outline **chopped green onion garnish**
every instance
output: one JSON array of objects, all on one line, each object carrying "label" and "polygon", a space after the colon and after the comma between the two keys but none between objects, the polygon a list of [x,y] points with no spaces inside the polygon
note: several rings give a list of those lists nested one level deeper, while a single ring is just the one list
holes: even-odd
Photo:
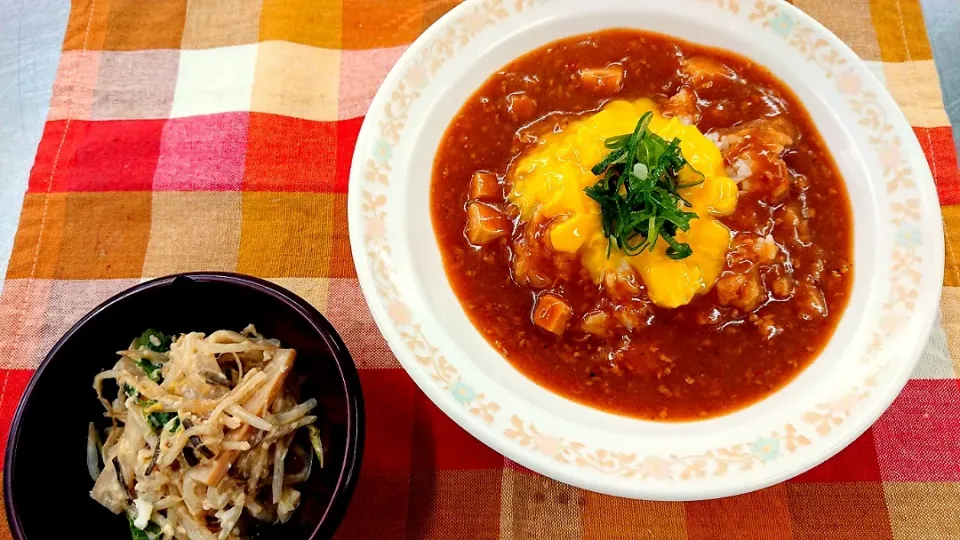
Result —
[{"label": "chopped green onion garnish", "polygon": [[609,239],[608,254],[614,245],[628,255],[636,255],[646,249],[652,251],[661,236],[668,245],[666,255],[673,259],[683,259],[693,254],[689,244],[678,242],[675,237],[678,230],[689,231],[691,220],[698,217],[696,213],[681,209],[691,205],[679,195],[678,189],[694,186],[702,182],[703,175],[695,171],[701,178],[698,182],[680,184],[679,173],[684,166],[692,168],[682,154],[679,139],[675,138],[669,142],[649,130],[648,125],[653,116],[652,112],[647,112],[640,119],[633,133],[616,136],[605,140],[605,146],[611,151],[602,161],[592,168],[592,174],[603,177],[594,185],[584,189],[585,193],[600,205],[603,233]]},{"label": "chopped green onion garnish", "polygon": [[135,348],[145,348],[157,352],[168,352],[172,341],[172,337],[154,329],[147,329],[135,340]]}]

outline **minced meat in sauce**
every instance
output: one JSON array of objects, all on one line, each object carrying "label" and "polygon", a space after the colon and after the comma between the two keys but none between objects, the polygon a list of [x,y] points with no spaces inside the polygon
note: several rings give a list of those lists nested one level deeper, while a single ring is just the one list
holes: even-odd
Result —
[{"label": "minced meat in sauce", "polygon": [[[490,77],[454,117],[439,147],[434,166],[431,195],[432,218],[449,280],[466,313],[483,336],[517,369],[542,386],[581,403],[618,414],[652,420],[683,421],[720,415],[756,402],[789,382],[819,354],[836,328],[852,288],[852,216],[845,185],[821,137],[796,96],[764,68],[741,56],[642,31],[608,30],[555,42],[521,57]],[[681,115],[718,143],[730,176],[740,178],[739,197],[734,214],[720,219],[732,232],[725,268],[712,289],[686,305],[668,310],[652,304],[641,282],[593,281],[575,256],[552,252],[544,240],[543,221],[520,222],[517,209],[506,200],[506,180],[512,163],[544,133],[561,129],[574,117],[598,109],[611,99],[653,98],[666,113]]]}]

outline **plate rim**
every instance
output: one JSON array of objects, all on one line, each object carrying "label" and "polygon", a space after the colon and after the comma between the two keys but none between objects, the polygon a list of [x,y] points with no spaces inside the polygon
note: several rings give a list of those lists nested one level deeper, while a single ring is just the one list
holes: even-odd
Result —
[{"label": "plate rim", "polygon": [[[819,447],[815,456],[797,463],[802,465],[784,468],[779,474],[762,475],[760,480],[706,490],[704,485],[694,482],[657,485],[650,490],[650,484],[636,483],[629,489],[604,481],[604,476],[575,474],[572,467],[553,465],[506,439],[501,433],[486,427],[421,372],[409,357],[410,351],[397,339],[393,322],[377,295],[371,269],[365,264],[367,251],[360,208],[362,193],[364,152],[374,139],[382,109],[392,88],[428,42],[438,33],[469,12],[491,4],[490,0],[467,0],[443,16],[426,31],[402,54],[376,93],[359,133],[352,162],[348,195],[348,214],[350,241],[358,277],[365,300],[381,333],[407,373],[441,410],[474,437],[504,456],[526,467],[566,483],[603,493],[655,500],[697,500],[732,495],[760,489],[800,474],[833,456],[868,429],[890,405],[906,384],[927,342],[918,338],[910,346],[910,361],[903,364],[883,389],[882,398],[874,397],[869,400],[869,414],[855,425],[849,422],[842,429],[843,436],[834,439],[833,443]],[[915,134],[885,85],[876,80],[876,86],[882,90],[877,97],[895,117],[887,119],[899,128],[906,126],[909,136],[903,140],[906,162],[917,161],[921,166],[913,170],[920,196],[929,196],[931,189],[938,213],[940,208],[929,167]],[[932,331],[942,286],[944,255],[942,219],[936,219],[938,234],[929,239],[937,259],[932,262],[938,270],[930,308],[913,314],[921,319],[926,339]],[[813,27],[816,32],[831,37],[834,45],[848,58],[854,58],[858,68],[870,70],[852,49],[820,23],[793,5],[778,2],[775,7]],[[515,5],[545,3],[541,0],[518,0]],[[727,0],[699,1],[722,6]],[[493,4],[504,4],[503,0],[493,0]],[[744,0],[764,4],[765,0]],[[739,0],[728,0],[732,4]]]}]

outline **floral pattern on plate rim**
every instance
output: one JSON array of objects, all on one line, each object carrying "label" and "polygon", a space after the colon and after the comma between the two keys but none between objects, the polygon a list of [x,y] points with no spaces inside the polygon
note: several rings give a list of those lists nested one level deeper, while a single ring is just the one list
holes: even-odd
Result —
[{"label": "floral pattern on plate rim", "polygon": [[[864,382],[802,414],[798,428],[793,422],[748,441],[694,455],[639,455],[591,447],[581,442],[542,432],[534,425],[513,414],[501,434],[531,452],[570,465],[589,468],[604,474],[651,480],[685,480],[725,475],[732,469],[746,471],[809,445],[841,424],[869,397],[879,375],[890,363],[879,356],[880,348],[900,336],[904,322],[914,311],[921,275],[920,205],[914,175],[877,94],[864,90],[863,81],[840,51],[814,27],[808,25],[771,0],[700,0],[717,6],[777,35],[832,79],[863,127],[882,167],[887,194],[891,199],[889,225],[897,231],[890,259],[891,289],[866,355],[859,360],[871,370]],[[463,380],[458,370],[428,341],[409,309],[404,305],[391,275],[394,271],[385,225],[387,198],[381,191],[390,183],[392,153],[405,128],[409,110],[431,77],[459,50],[483,30],[545,0],[484,0],[455,20],[423,50],[397,83],[382,113],[381,136],[369,150],[363,176],[368,185],[362,190],[362,210],[366,223],[366,260],[375,282],[377,295],[406,347],[440,388],[451,394],[452,399],[492,427],[502,408]]]}]

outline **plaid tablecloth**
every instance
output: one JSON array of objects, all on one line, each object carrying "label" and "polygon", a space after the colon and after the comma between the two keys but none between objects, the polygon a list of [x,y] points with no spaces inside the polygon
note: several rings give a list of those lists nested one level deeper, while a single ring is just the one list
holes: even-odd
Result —
[{"label": "plaid tablecloth", "polygon": [[[918,0],[796,0],[797,4],[848,42],[886,84],[912,123],[932,168],[943,207],[947,239],[947,264],[941,317],[918,370],[897,401],[870,431],[833,459],[795,480],[744,496],[696,503],[656,503],[602,496],[554,482],[509,462],[455,426],[412,384],[380,336],[361,297],[348,247],[346,205],[349,163],[362,118],[379,83],[407,45],[456,2],[446,0],[74,0],[49,114],[30,179],[0,299],[0,451],[24,386],[48,349],[73,322],[103,299],[146,278],[188,270],[228,270],[263,276],[297,292],[322,310],[341,332],[359,367],[367,406],[367,445],[359,486],[338,536],[361,539],[416,538],[631,538],[832,538],[875,539],[960,538],[960,264],[957,253],[960,231],[960,175]],[[4,522],[0,538],[10,538]]]}]

